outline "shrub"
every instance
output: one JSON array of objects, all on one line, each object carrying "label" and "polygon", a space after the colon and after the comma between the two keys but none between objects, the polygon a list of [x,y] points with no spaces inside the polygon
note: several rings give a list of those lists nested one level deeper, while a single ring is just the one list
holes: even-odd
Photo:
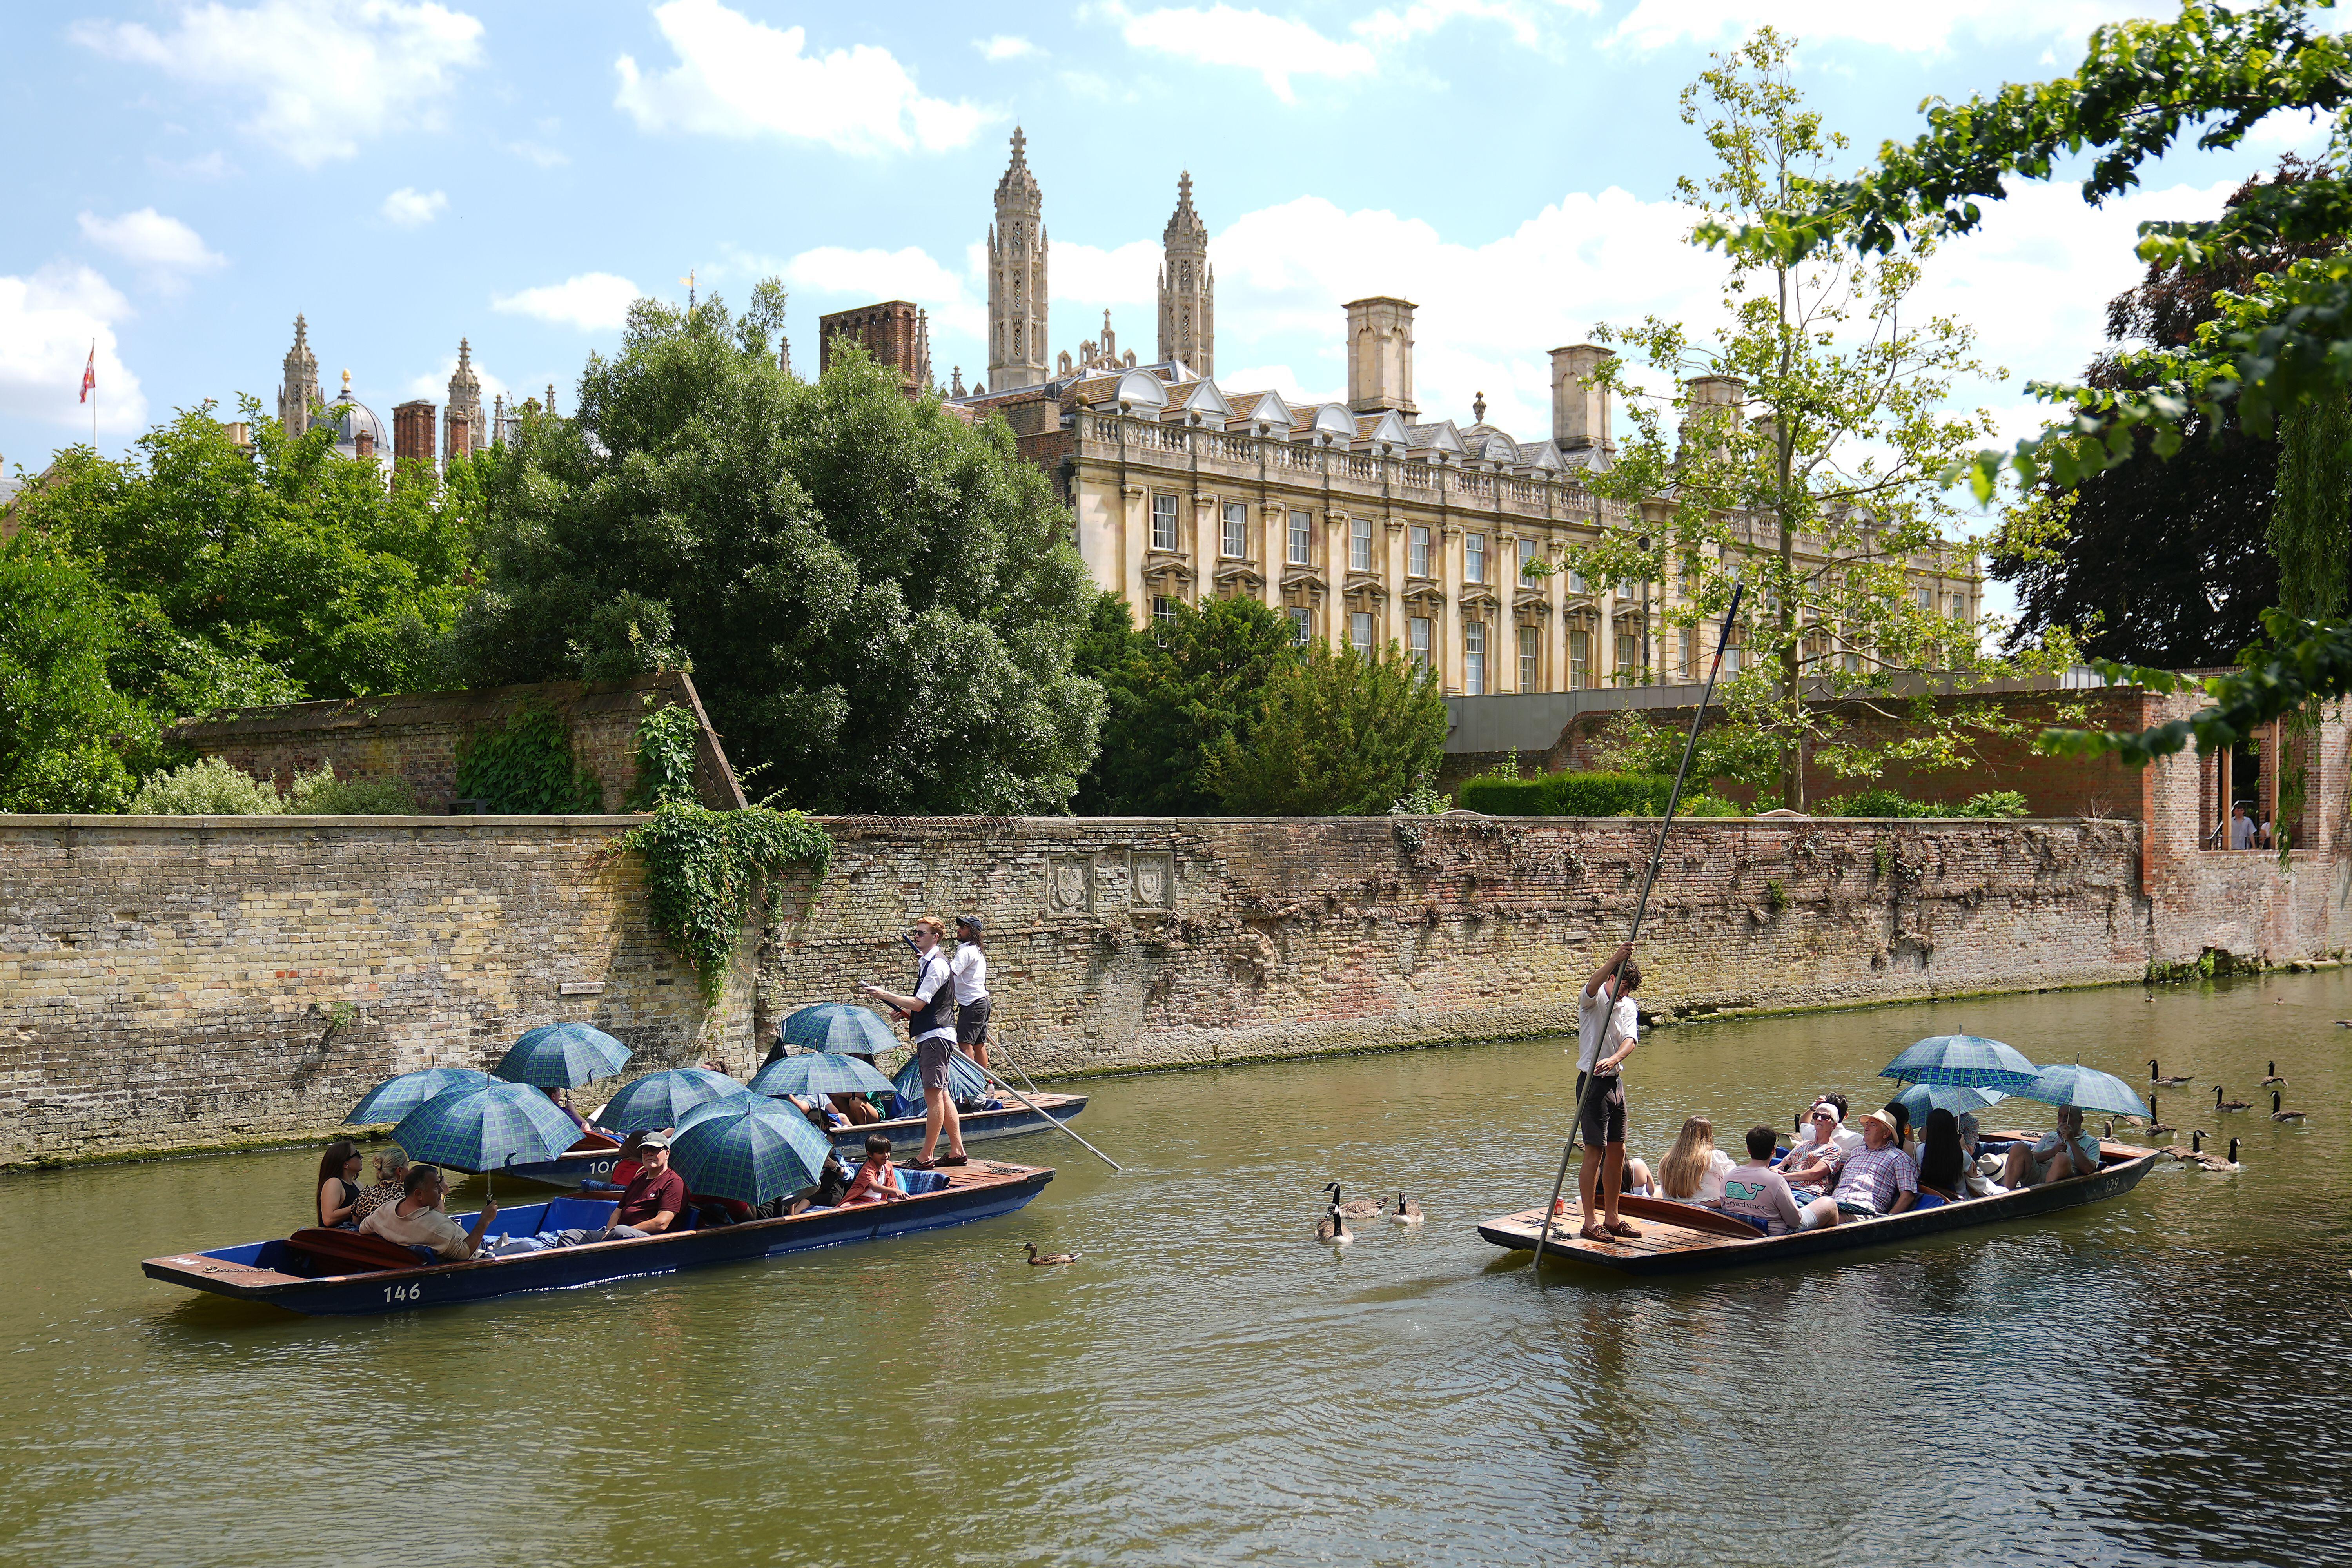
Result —
[{"label": "shrub", "polygon": [[674,702],[645,715],[636,728],[636,777],[629,803],[640,810],[674,803],[698,803],[695,777],[699,727],[691,710]]},{"label": "shrub", "polygon": [[1881,787],[1861,791],[1850,795],[1826,798],[1815,804],[1813,815],[1854,817],[1888,818],[1915,818],[1941,815],[1936,807],[1912,800],[1891,789]]},{"label": "shrub", "polygon": [[132,815],[236,816],[282,814],[288,807],[272,783],[259,780],[217,757],[205,757],[179,767],[152,774],[142,784],[125,809]]},{"label": "shrub", "polygon": [[602,789],[594,774],[575,765],[569,725],[562,715],[542,704],[527,704],[502,726],[478,732],[465,744],[455,778],[458,796],[486,800],[493,815],[562,815],[600,812],[603,808]]},{"label": "shrub", "polygon": [[1663,814],[1673,783],[1671,778],[1646,774],[1600,773],[1562,773],[1519,780],[1484,776],[1465,782],[1458,795],[1463,807],[1496,816],[1603,816]]},{"label": "shrub", "polygon": [[313,773],[297,773],[287,794],[286,810],[296,814],[327,816],[415,815],[417,808],[414,794],[404,781],[395,776],[338,778],[330,761]]},{"label": "shrub", "polygon": [[1969,818],[2006,819],[2026,816],[2029,812],[2028,803],[2021,793],[2014,791],[1984,792],[1970,797],[1958,808],[1956,815]]}]

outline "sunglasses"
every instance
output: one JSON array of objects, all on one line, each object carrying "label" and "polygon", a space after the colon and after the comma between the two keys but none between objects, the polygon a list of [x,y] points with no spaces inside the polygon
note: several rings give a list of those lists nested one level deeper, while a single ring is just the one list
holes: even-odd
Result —
[{"label": "sunglasses", "polygon": [[1816,1121],[1834,1122],[1837,1119],[1833,1113],[1823,1111],[1817,1111],[1812,1114],[1811,1119]]}]

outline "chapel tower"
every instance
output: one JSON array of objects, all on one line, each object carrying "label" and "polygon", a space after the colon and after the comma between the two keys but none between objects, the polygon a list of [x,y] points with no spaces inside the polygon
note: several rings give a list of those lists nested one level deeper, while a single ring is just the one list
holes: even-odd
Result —
[{"label": "chapel tower", "polygon": [[298,313],[294,342],[283,362],[283,382],[278,395],[278,416],[283,432],[290,437],[300,437],[310,426],[313,410],[324,403],[318,383],[318,360],[307,343],[307,326],[304,317]]},{"label": "chapel tower", "polygon": [[1192,203],[1192,184],[1188,171],[1180,175],[1180,199],[1163,235],[1165,256],[1158,285],[1159,314],[1158,360],[1180,361],[1203,380],[1213,376],[1213,273],[1207,257],[1208,230]]},{"label": "chapel tower", "polygon": [[1011,162],[995,192],[995,219],[988,238],[990,336],[989,390],[997,393],[1043,383],[1048,377],[1048,329],[1047,237],[1042,222],[1042,192],[1024,161],[1025,135],[1018,126],[1013,133]]},{"label": "chapel tower", "polygon": [[480,398],[480,379],[471,364],[469,341],[462,337],[458,363],[448,383],[448,396],[446,414],[445,449],[449,458],[467,456],[488,444]]}]

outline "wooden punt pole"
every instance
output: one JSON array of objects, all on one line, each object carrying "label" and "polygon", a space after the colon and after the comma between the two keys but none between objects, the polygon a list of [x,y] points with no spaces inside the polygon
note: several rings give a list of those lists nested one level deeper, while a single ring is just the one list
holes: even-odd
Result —
[{"label": "wooden punt pole", "polygon": [[[1720,670],[1744,588],[1735,574],[1733,594],[1726,613],[1700,702],[1696,708],[1683,754],[1645,875],[1627,942],[1629,945],[1638,938],[1682,792],[1695,755],[1696,742]],[[1536,1277],[1540,1280],[1540,1265],[1569,1165],[1573,1156],[1583,1115],[1597,1084],[1597,1074],[1588,1074],[1563,1151],[1551,1195],[1544,1207],[1538,1226],[1534,1258]]]}]

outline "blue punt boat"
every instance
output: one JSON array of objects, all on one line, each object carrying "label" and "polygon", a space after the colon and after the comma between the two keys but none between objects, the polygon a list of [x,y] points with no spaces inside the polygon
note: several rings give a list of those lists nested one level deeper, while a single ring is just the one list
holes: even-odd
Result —
[{"label": "blue punt boat", "polygon": [[[496,1173],[523,1178],[549,1186],[572,1190],[586,1182],[608,1183],[617,1157],[617,1141],[592,1133],[551,1161],[515,1163]],[[897,1154],[919,1152],[925,1123],[920,1116],[895,1118],[876,1123],[831,1130],[828,1135],[836,1152],[852,1167],[863,1159],[866,1138],[877,1132],[892,1138]],[[1001,1110],[962,1112],[960,1120],[966,1144],[1047,1130],[1047,1117],[1013,1100]],[[1087,1096],[1043,1093],[1029,1096],[1042,1110],[1062,1123],[1074,1120],[1088,1105]]]},{"label": "blue punt boat", "polygon": [[[291,1237],[144,1259],[142,1269],[150,1279],[245,1300],[267,1302],[310,1315],[368,1315],[577,1287],[913,1234],[1013,1214],[1029,1203],[1054,1175],[1052,1169],[977,1162],[948,1172],[900,1172],[910,1195],[905,1202],[807,1210],[795,1215],[723,1226],[677,1228],[657,1236],[432,1264],[379,1237],[345,1231],[299,1230]],[[544,1230],[602,1227],[616,1205],[610,1200],[562,1195],[543,1203],[500,1209],[493,1234],[527,1237]],[[470,1229],[474,1215],[452,1215]]]}]

